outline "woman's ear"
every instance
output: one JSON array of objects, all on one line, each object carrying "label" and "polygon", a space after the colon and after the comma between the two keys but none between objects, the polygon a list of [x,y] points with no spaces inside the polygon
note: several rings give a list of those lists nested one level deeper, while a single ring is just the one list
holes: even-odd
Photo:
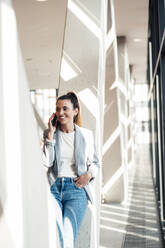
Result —
[{"label": "woman's ear", "polygon": [[74,111],[75,115],[74,116],[76,117],[79,111],[78,108],[75,108]]}]

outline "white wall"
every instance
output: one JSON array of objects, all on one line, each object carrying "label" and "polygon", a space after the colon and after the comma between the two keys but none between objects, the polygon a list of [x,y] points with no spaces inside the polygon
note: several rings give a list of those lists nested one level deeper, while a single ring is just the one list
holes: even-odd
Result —
[{"label": "white wall", "polygon": [[36,247],[44,248],[49,247],[48,218],[47,196],[46,179],[41,160],[41,153],[40,149],[36,123],[30,101],[28,86],[18,43],[15,17],[11,2],[8,0],[0,0],[0,55],[0,82],[0,135],[1,139],[0,146],[0,201],[1,209],[0,228],[3,232],[3,238],[1,235],[0,243],[1,247],[31,248]]}]

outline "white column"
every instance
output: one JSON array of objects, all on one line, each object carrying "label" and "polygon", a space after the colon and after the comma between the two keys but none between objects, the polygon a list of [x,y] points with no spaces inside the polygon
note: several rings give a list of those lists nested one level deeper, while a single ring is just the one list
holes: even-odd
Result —
[{"label": "white column", "polygon": [[122,136],[121,140],[122,150],[122,163],[123,167],[124,183],[124,197],[123,201],[127,202],[128,186],[128,170],[129,164],[131,165],[133,160],[132,155],[132,150],[133,140],[131,134],[131,122],[130,107],[131,95],[130,74],[130,70],[128,62],[128,56],[125,37],[119,37],[117,38],[118,46],[118,51],[119,71],[118,90],[119,94],[120,110],[121,135]]},{"label": "white column", "polygon": [[[100,15],[100,9],[102,5],[102,1],[98,0],[94,1],[85,1],[81,0],[79,1],[69,0],[64,43],[63,60],[62,66],[61,81],[59,95],[66,93],[69,91],[73,90],[77,92],[81,102],[83,127],[91,129],[95,136],[95,140],[97,145],[97,149],[100,155],[100,148],[101,144],[100,139],[100,110],[99,101],[101,96],[99,92],[102,78],[98,77],[99,72],[101,73],[102,68],[99,60],[100,52],[99,54],[100,42],[102,38],[102,33]],[[94,187],[95,191],[95,204],[88,207],[80,232],[77,242],[77,248],[98,247],[99,245],[99,220],[100,198],[100,178],[98,174]]]},{"label": "white column", "polygon": [[120,109],[119,86],[119,69],[118,62],[117,47],[115,26],[114,1],[112,0],[107,1],[107,26],[106,45],[105,49],[106,53],[106,72],[105,85],[104,120],[104,126],[103,149],[103,187],[102,191],[104,200],[107,202],[122,202],[124,199],[124,169],[123,164],[122,141],[122,137],[120,115]]}]

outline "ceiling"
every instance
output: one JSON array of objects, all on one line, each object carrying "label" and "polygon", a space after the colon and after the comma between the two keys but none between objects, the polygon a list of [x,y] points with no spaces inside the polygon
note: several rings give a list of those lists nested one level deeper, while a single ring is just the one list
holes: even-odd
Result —
[{"label": "ceiling", "polygon": [[13,0],[16,16],[20,43],[26,70],[30,89],[43,88],[56,88],[59,80],[59,75],[61,56],[62,51],[65,20],[67,0],[51,0],[43,2],[38,2],[34,0]]},{"label": "ceiling", "polygon": [[[34,0],[13,0],[17,20],[20,42],[24,61],[30,88],[32,89],[39,88],[55,88],[58,86],[60,65],[63,43],[63,39],[64,31],[67,0],[51,0],[43,2],[38,2]],[[132,74],[135,81],[141,83],[146,82],[147,52],[147,38],[148,16],[148,0],[139,1],[131,0],[114,0],[115,7],[116,31],[118,36],[125,36],[127,44],[129,64],[132,64]],[[86,1],[86,2],[95,8],[94,0]],[[99,16],[99,8],[96,8],[96,16]],[[84,53],[80,53],[81,58],[78,59],[83,60]]]},{"label": "ceiling", "polygon": [[115,8],[116,30],[118,36],[125,36],[126,38],[128,53],[128,58],[129,62],[132,66],[132,75],[136,83],[146,83],[147,57],[147,46],[148,24],[148,0],[142,0],[136,1],[138,0],[114,0]]}]

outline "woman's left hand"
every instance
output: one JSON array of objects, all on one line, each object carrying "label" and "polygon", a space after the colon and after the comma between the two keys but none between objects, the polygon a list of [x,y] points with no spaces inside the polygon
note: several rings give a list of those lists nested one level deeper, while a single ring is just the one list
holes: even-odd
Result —
[{"label": "woman's left hand", "polygon": [[82,188],[89,183],[89,179],[90,180],[92,176],[89,172],[87,173],[82,175],[74,179],[75,185],[76,187],[81,188]]}]

